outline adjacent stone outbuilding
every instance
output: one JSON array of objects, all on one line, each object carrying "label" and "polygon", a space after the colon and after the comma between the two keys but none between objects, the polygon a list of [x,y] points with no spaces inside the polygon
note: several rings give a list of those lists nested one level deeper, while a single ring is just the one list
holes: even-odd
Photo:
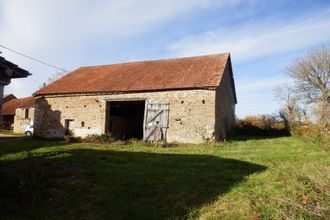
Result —
[{"label": "adjacent stone outbuilding", "polygon": [[1,128],[6,129],[13,129],[14,134],[15,133],[24,133],[26,127],[32,123],[33,123],[34,117],[34,97],[30,96],[32,97],[18,98],[20,99],[14,98],[5,102],[3,105],[3,109],[1,117],[2,117],[2,121]]},{"label": "adjacent stone outbuilding", "polygon": [[230,54],[218,54],[205,56],[138,62],[98,66],[81,67],[40,90],[35,93],[35,135],[48,138],[62,138],[70,129],[74,136],[84,137],[90,134],[102,134],[109,133],[118,138],[139,138],[150,141],[165,139],[170,142],[198,143],[220,139],[226,137],[234,122],[236,97]]}]

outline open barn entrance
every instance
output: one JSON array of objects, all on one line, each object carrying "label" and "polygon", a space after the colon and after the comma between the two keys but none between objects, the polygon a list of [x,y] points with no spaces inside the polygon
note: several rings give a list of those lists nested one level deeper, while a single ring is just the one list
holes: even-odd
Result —
[{"label": "open barn entrance", "polygon": [[124,140],[132,138],[143,139],[143,125],[145,106],[145,100],[137,100],[139,101],[133,100],[135,101],[109,101],[107,104],[108,111],[107,109],[107,131],[110,132],[113,137],[117,139],[122,139]]}]

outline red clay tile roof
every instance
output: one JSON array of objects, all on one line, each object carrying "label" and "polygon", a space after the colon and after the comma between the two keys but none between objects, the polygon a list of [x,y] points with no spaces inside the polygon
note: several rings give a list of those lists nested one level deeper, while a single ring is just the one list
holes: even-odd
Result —
[{"label": "red clay tile roof", "polygon": [[211,88],[219,85],[225,67],[230,58],[229,53],[221,54],[183,58],[136,62],[98,66],[81,67],[38,91],[34,95],[58,94],[77,93],[112,92],[131,92],[146,91],[165,90],[182,89],[205,88]]},{"label": "red clay tile roof", "polygon": [[22,98],[18,99],[13,99],[4,103],[2,107],[2,115],[15,115],[15,112],[17,108],[29,108],[34,107],[34,103],[35,101],[34,97],[31,96],[31,97]]}]

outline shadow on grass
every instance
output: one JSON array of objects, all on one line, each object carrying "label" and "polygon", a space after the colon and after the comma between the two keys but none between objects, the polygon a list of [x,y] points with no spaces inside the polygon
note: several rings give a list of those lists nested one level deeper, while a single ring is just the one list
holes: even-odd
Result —
[{"label": "shadow on grass", "polygon": [[44,140],[31,137],[0,137],[0,157],[4,155],[4,154],[13,153],[17,153],[25,151],[29,151],[44,147],[57,146],[69,144],[62,141],[54,141],[56,140],[50,141],[51,140],[46,141]]},{"label": "shadow on grass", "polygon": [[6,136],[0,136],[0,143],[4,143],[11,142],[13,141],[22,139],[24,137],[18,136],[13,136],[15,135],[9,136],[10,135]]},{"label": "shadow on grass", "polygon": [[1,218],[60,219],[160,219],[168,218],[173,219],[186,218],[190,212],[206,203],[211,202],[241,182],[248,176],[254,173],[264,171],[266,167],[251,163],[230,159],[226,159],[213,156],[146,153],[138,152],[126,152],[91,150],[74,150],[65,152],[58,151],[43,157],[11,161],[0,161],[0,180],[1,184],[0,195]]}]

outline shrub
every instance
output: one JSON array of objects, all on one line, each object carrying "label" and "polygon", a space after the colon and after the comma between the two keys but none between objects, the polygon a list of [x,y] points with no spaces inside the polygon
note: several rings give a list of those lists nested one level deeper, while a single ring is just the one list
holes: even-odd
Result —
[{"label": "shrub", "polygon": [[81,138],[79,137],[75,137],[73,136],[73,132],[70,130],[69,130],[64,137],[64,142],[69,143],[73,143],[80,142],[81,140]]},{"label": "shrub", "polygon": [[115,138],[109,133],[110,134],[106,134],[96,135],[98,134],[89,135],[81,140],[83,141],[81,142],[88,143],[111,143],[115,141]]},{"label": "shrub", "polygon": [[282,136],[289,135],[289,132],[285,124],[282,120],[277,119],[277,117],[269,115],[262,115],[258,116],[250,116],[243,118],[245,119],[240,119],[236,120],[234,129],[234,133],[242,135],[265,136]]},{"label": "shrub", "polygon": [[322,129],[318,126],[313,124],[305,124],[301,125],[297,125],[291,128],[291,133],[295,136],[303,138],[309,141],[314,144],[314,145],[320,149],[326,150],[330,150],[330,135],[329,131],[326,131]]}]

